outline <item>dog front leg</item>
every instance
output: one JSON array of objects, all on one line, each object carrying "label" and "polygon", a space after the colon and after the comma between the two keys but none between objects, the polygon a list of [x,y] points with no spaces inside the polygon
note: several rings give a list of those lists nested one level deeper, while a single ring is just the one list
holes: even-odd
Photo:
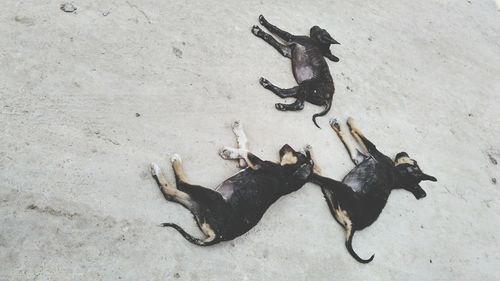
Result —
[{"label": "dog front leg", "polygon": [[260,167],[260,163],[263,161],[251,153],[246,150],[227,147],[223,147],[219,152],[219,154],[223,159],[230,160],[235,160],[244,159],[249,167],[255,170],[259,169]]},{"label": "dog front leg", "polygon": [[356,166],[360,164],[364,159],[365,157],[359,150],[354,148],[351,143],[347,140],[336,119],[332,118],[331,120],[330,118],[330,125],[333,130],[334,130],[348,152],[352,161]]},{"label": "dog front leg", "polygon": [[293,35],[285,31],[284,31],[277,27],[271,24],[265,19],[263,15],[261,15],[260,14],[259,19],[260,24],[261,24],[272,33],[276,35],[282,39],[288,42],[292,40],[293,39]]},{"label": "dog front leg", "polygon": [[306,145],[303,150],[307,154],[305,155],[309,155],[309,157],[313,163],[314,164],[313,169],[313,170],[316,174],[321,175],[322,171],[320,167],[317,163],[316,160],[315,153],[314,153],[311,145]]},{"label": "dog front leg", "polygon": [[[249,150],[248,145],[248,139],[243,129],[243,125],[239,121],[235,121],[232,126],[233,133],[235,134],[237,142],[237,145],[239,149],[248,151]],[[247,167],[247,163],[244,159],[240,158],[239,161],[239,167],[243,169]]]},{"label": "dog front leg", "polygon": [[252,33],[256,36],[262,39],[272,46],[281,54],[285,57],[291,58],[291,51],[290,47],[282,44],[277,41],[270,35],[261,30],[258,26],[256,26],[256,25],[252,27]]}]

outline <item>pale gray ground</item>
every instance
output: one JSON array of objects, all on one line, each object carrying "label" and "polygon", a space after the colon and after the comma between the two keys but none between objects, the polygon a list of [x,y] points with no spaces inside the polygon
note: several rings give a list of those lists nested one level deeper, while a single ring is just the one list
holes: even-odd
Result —
[{"label": "pale gray ground", "polygon": [[[499,110],[500,86],[500,14],[493,1],[278,1],[201,1],[197,3],[137,0],[121,1],[74,1],[76,14],[62,12],[58,1],[25,1],[3,0],[0,17],[0,280],[400,280],[498,280],[500,261],[498,236],[500,217],[500,183],[492,183],[492,177],[500,181],[500,146]],[[174,230],[157,227],[161,222],[175,222],[200,237],[191,214],[179,205],[165,201],[147,169],[151,160],[160,163],[170,181],[174,181],[168,158],[175,152],[181,155],[191,181],[212,187],[238,170],[235,162],[222,161],[216,153],[219,146],[236,144],[229,125],[237,118],[245,124],[252,151],[266,159],[277,159],[277,150],[286,142],[295,147],[311,144],[326,175],[340,179],[352,166],[347,154],[326,121],[334,116],[342,120],[352,115],[366,135],[391,156],[404,149],[419,162],[422,169],[438,178],[438,183],[422,183],[429,196],[417,202],[408,192],[394,191],[378,222],[355,236],[354,246],[363,258],[376,253],[374,262],[364,266],[354,261],[344,248],[344,231],[333,221],[318,187],[308,183],[303,189],[276,202],[253,230],[233,241],[206,248],[193,247]],[[293,33],[305,34],[314,23],[328,30],[342,45],[333,48],[342,61],[330,64],[337,89],[329,116],[317,119],[323,130],[315,129],[310,116],[321,108],[309,104],[299,113],[278,112],[273,105],[281,100],[258,84],[260,75],[279,86],[295,86],[289,61],[249,31],[261,12],[273,23]]]}]

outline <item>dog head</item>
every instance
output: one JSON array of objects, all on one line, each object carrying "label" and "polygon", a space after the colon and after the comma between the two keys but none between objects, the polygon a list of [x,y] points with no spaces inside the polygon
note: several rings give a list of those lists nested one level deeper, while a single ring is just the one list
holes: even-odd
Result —
[{"label": "dog head", "polygon": [[335,62],[339,62],[339,58],[332,54],[329,48],[331,44],[341,44],[334,39],[330,36],[330,35],[326,30],[321,28],[318,26],[313,26],[310,30],[310,37],[317,42],[324,56]]},{"label": "dog head", "polygon": [[291,147],[286,143],[279,151],[280,157],[280,164],[284,169],[287,176],[291,176],[293,179],[303,183],[312,175],[313,171],[314,163],[311,157],[311,154],[308,148],[305,148],[303,152],[297,152]]},{"label": "dog head", "polygon": [[415,160],[410,158],[406,152],[401,152],[396,155],[395,160],[395,167],[397,172],[398,178],[398,188],[402,188],[412,193],[416,198],[416,199],[420,199],[426,196],[426,192],[418,185],[422,181],[438,181],[435,177],[423,173]]}]

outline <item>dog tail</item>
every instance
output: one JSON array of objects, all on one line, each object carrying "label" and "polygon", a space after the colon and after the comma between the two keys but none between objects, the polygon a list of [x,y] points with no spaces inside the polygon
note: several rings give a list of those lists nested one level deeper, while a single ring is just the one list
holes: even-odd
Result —
[{"label": "dog tail", "polygon": [[186,232],[186,231],[176,224],[172,223],[163,223],[159,226],[166,227],[171,227],[178,231],[184,238],[193,244],[200,246],[209,246],[220,242],[220,241],[216,236],[207,238],[207,239],[202,240],[192,236]]},{"label": "dog tail", "polygon": [[348,251],[354,259],[359,262],[365,264],[371,262],[374,258],[375,255],[373,254],[369,259],[365,260],[359,257],[353,249],[352,246],[352,242],[353,236],[355,231],[353,230],[349,231],[347,232],[349,232],[347,240],[345,244]]},{"label": "dog tail", "polygon": [[320,128],[321,129],[319,125],[317,124],[316,119],[318,117],[326,115],[329,111],[331,107],[332,101],[332,99],[325,104],[325,106],[324,110],[320,112],[315,114],[312,116],[312,120],[316,127]]}]

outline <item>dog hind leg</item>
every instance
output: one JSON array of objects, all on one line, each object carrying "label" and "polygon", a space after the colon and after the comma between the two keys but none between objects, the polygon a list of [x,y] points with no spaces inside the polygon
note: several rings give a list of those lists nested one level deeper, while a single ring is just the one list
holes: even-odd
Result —
[{"label": "dog hind leg", "polygon": [[180,204],[189,209],[193,208],[193,201],[187,193],[180,191],[176,188],[169,184],[164,176],[161,171],[158,165],[152,162],[151,167],[151,173],[159,185],[160,189],[164,196],[167,200],[176,202]]},{"label": "dog hind leg", "polygon": [[358,149],[354,148],[350,142],[346,139],[346,137],[341,129],[339,124],[335,118],[331,118],[333,119],[330,119],[330,124],[331,128],[335,131],[337,135],[342,142],[348,153],[352,161],[356,166],[360,164],[364,159],[366,156],[359,151]]},{"label": "dog hind leg", "polygon": [[287,89],[283,89],[278,87],[274,85],[266,79],[264,78],[260,78],[259,82],[264,88],[269,90],[277,95],[282,98],[293,97],[297,95],[299,87],[298,86],[291,88]]},{"label": "dog hind leg", "polygon": [[351,133],[358,143],[362,149],[364,153],[369,154],[367,153],[372,153],[377,151],[376,147],[372,142],[368,140],[355,124],[353,118],[349,117],[347,120],[347,125],[349,126]]},{"label": "dog hind leg", "polygon": [[159,168],[155,163],[151,163],[151,172],[159,184],[160,188],[166,199],[179,203],[191,211],[194,216],[199,227],[206,237],[202,240],[192,236],[179,226],[173,223],[164,223],[160,226],[167,227],[172,227],[182,234],[185,239],[194,244],[201,246],[206,246],[218,243],[220,238],[212,227],[206,214],[201,214],[201,210],[206,210],[210,209],[211,205],[215,206],[225,204],[220,194],[212,190],[197,186],[190,185],[182,167],[182,162],[179,155],[174,154],[171,160],[175,175],[177,184],[177,188],[169,185]]},{"label": "dog hind leg", "polygon": [[303,109],[304,107],[304,100],[298,98],[296,101],[290,104],[276,103],[275,105],[276,109],[280,110],[281,111],[298,111]]}]

